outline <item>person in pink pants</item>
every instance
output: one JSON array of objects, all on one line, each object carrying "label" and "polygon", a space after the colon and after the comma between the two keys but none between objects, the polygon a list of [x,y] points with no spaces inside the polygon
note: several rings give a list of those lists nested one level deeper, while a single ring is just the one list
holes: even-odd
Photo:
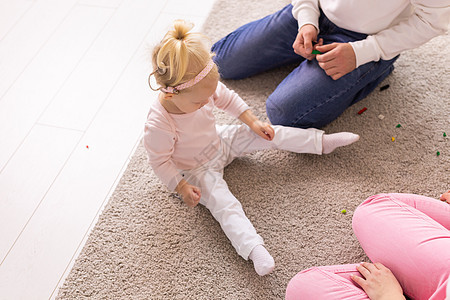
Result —
[{"label": "person in pink pants", "polygon": [[374,264],[368,263],[315,267],[300,272],[290,280],[286,290],[286,300],[303,299],[405,299],[404,294],[412,299],[446,299],[450,299],[450,204],[450,190],[441,196],[442,202],[423,196],[408,194],[381,194],[372,196],[365,200],[356,210],[353,217],[353,230],[366,254]]}]

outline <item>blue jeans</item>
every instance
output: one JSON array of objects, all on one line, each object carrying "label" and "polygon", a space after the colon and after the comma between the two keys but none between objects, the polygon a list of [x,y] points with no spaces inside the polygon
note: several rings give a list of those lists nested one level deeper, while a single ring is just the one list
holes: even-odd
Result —
[{"label": "blue jeans", "polygon": [[[212,50],[217,54],[214,58],[223,79],[241,79],[265,71],[288,64],[299,64],[278,86],[268,98],[266,104],[267,114],[272,124],[304,128],[320,128],[334,120],[348,107],[364,98],[386,77],[394,70],[393,64],[398,57],[387,61],[369,62],[361,66],[337,80],[333,80],[319,66],[316,60],[309,61],[298,55],[293,50],[292,45],[298,33],[298,23],[292,14],[292,5],[288,5],[280,11],[261,19],[242,26],[213,45]],[[343,29],[336,26],[321,12],[319,20],[320,33],[317,38],[323,38],[325,44],[336,42],[343,43],[365,39],[367,35]]]}]

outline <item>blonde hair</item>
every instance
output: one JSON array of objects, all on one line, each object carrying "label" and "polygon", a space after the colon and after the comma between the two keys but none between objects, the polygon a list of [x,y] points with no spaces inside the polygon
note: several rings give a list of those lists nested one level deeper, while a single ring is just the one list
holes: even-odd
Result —
[{"label": "blonde hair", "polygon": [[[169,30],[159,44],[154,47],[152,55],[152,61],[156,82],[163,87],[174,87],[188,81],[196,76],[208,63],[213,55],[209,50],[208,39],[202,33],[188,32],[193,28],[193,24],[182,20],[176,20],[173,24],[173,29]],[[218,73],[217,66],[214,66],[206,77],[214,76],[219,77]]]}]

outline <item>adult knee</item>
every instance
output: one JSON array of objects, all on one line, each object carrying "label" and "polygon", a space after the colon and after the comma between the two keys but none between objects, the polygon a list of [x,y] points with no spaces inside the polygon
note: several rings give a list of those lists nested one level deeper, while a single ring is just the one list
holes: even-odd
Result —
[{"label": "adult knee", "polygon": [[272,94],[268,98],[266,102],[266,112],[268,117],[270,121],[273,125],[292,126],[292,121],[289,116],[288,111],[289,111],[285,106],[281,100],[282,100]]},{"label": "adult knee", "polygon": [[320,128],[326,125],[329,121],[315,118],[313,114],[312,115],[307,112],[303,109],[302,103],[302,99],[299,99],[299,97],[295,97],[295,99],[289,99],[289,97],[284,98],[277,94],[273,93],[273,94],[269,96],[266,102],[266,112],[268,117],[270,121],[273,125],[278,125],[301,128],[307,129],[308,128]]},{"label": "adult knee", "polygon": [[313,267],[313,268],[308,269],[296,274],[289,282],[286,289],[285,298],[287,300],[306,299],[310,299],[308,294],[308,290],[310,289],[311,282],[313,282],[317,279],[312,277],[312,273],[317,268]]},{"label": "adult knee", "polygon": [[222,51],[222,47],[225,42],[226,37],[221,40],[217,42],[212,46],[211,50],[214,54],[213,60],[217,66],[220,75],[222,79],[242,79],[248,76],[245,73],[245,68],[242,64],[238,63],[231,53],[227,53],[226,51]]},{"label": "adult knee", "polygon": [[223,79],[239,79],[237,78],[236,77],[236,71],[232,64],[228,63],[228,60],[224,57],[217,57],[217,54],[213,59],[216,64],[217,65],[220,76]]},{"label": "adult knee", "polygon": [[360,225],[365,223],[368,215],[373,215],[374,211],[373,210],[373,206],[375,203],[379,203],[380,201],[384,201],[388,200],[388,194],[375,194],[377,195],[370,196],[357,207],[353,215],[352,222],[353,231],[357,230],[358,229]]}]

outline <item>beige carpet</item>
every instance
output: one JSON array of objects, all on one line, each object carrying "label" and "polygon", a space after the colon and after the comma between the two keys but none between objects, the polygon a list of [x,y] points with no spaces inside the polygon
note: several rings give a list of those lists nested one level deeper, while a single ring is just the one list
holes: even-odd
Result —
[{"label": "beige carpet", "polygon": [[[234,161],[225,171],[225,177],[232,192],[240,199],[249,218],[265,241],[276,262],[275,272],[261,279],[254,271],[252,263],[238,256],[216,222],[204,207],[189,209],[167,191],[148,167],[146,155],[142,146],[138,148],[113,196],[106,207],[58,295],[58,299],[77,299],[87,297],[107,299],[282,299],[288,280],[298,272],[311,266],[358,262],[366,258],[351,230],[352,213],[359,203],[372,194],[383,192],[405,192],[421,194],[435,198],[450,187],[450,163],[449,138],[443,138],[443,131],[450,133],[450,85],[449,36],[435,39],[418,49],[404,53],[397,62],[395,71],[381,85],[389,84],[390,88],[384,91],[377,90],[364,100],[350,108],[338,119],[324,129],[328,132],[351,131],[362,135],[359,142],[326,156],[302,155],[278,151],[259,152]],[[286,2],[266,0],[240,1],[218,0],[204,29],[215,41],[240,25],[280,9]],[[290,70],[291,66],[240,81],[226,81],[227,85],[238,92],[260,116],[265,113],[265,99]],[[220,123],[230,123],[231,119],[219,113]],[[364,106],[368,108],[361,116],[356,113]],[[378,114],[382,114],[386,117],[380,121]],[[341,214],[341,209],[346,209],[348,214]],[[399,122],[403,127],[395,128]]]}]

